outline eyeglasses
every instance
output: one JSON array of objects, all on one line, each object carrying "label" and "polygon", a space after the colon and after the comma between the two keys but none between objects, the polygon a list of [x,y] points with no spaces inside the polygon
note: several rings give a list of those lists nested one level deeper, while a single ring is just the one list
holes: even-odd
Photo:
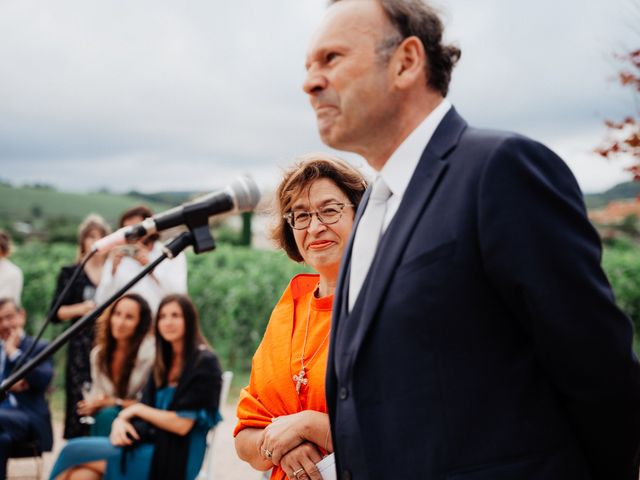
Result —
[{"label": "eyeglasses", "polygon": [[337,223],[342,216],[345,207],[355,207],[351,204],[339,203],[329,203],[322,207],[320,210],[313,212],[301,210],[294,210],[283,215],[283,217],[294,230],[303,230],[308,228],[311,224],[313,215],[316,215],[319,222],[325,225],[329,225]]}]

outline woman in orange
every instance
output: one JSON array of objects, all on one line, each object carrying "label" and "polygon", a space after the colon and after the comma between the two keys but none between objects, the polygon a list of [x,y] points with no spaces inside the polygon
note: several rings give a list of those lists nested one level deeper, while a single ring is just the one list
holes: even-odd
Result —
[{"label": "woman in orange", "polygon": [[306,263],[318,273],[297,275],[293,278],[273,311],[263,339],[254,356],[249,386],[241,391],[238,409],[239,422],[234,432],[236,449],[240,458],[262,472],[273,468],[271,480],[319,478],[316,465],[332,448],[324,387],[333,297],[341,259],[352,229],[355,211],[366,188],[366,182],[359,172],[337,158],[326,155],[308,155],[285,174],[276,194],[280,220],[273,232],[274,239],[294,261]]}]

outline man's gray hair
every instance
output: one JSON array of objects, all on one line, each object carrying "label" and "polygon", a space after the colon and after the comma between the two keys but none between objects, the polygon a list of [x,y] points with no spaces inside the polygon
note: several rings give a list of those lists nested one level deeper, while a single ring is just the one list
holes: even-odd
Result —
[{"label": "man's gray hair", "polygon": [[[394,35],[384,37],[376,49],[382,61],[388,61],[396,47],[405,39],[414,36],[421,41],[425,49],[427,60],[425,69],[428,86],[437,91],[445,98],[447,94],[453,68],[461,56],[461,50],[453,45],[443,45],[442,40],[444,27],[437,11],[422,0],[372,0],[380,3],[390,22],[396,31]],[[347,0],[330,0],[329,5]]]},{"label": "man's gray hair", "polygon": [[19,312],[23,310],[21,306],[17,303],[15,299],[10,297],[1,297],[0,300],[0,308],[4,307],[6,303],[7,304],[11,304],[14,306],[16,311]]}]

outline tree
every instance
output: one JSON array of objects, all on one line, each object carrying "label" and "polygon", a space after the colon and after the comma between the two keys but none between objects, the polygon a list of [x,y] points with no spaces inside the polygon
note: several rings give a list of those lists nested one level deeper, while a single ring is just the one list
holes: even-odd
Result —
[{"label": "tree", "polygon": [[626,169],[631,172],[635,181],[640,181],[640,48],[621,55],[616,55],[617,59],[622,62],[623,66],[617,77],[617,81],[624,87],[632,89],[635,101],[635,115],[630,115],[620,121],[606,120],[605,124],[608,130],[607,139],[594,151],[609,160],[624,157],[632,158],[634,163]]}]

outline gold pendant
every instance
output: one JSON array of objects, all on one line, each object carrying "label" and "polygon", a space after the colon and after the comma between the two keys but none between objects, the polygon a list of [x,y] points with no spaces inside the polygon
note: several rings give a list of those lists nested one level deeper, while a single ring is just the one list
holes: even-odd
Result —
[{"label": "gold pendant", "polygon": [[296,384],[296,391],[299,396],[300,390],[302,385],[306,385],[308,384],[308,380],[306,377],[305,379],[306,375],[304,368],[303,366],[300,371],[297,375],[293,375],[293,380]]}]

